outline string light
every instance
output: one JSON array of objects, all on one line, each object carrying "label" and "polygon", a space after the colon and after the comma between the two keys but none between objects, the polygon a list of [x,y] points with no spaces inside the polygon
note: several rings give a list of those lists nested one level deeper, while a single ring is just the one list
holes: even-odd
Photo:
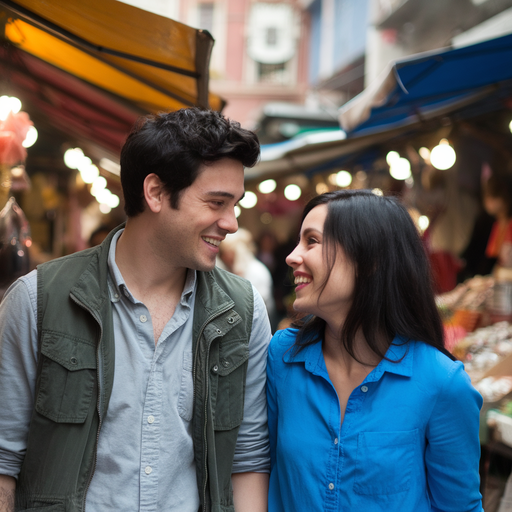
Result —
[{"label": "string light", "polygon": [[439,170],[446,170],[452,167],[456,160],[456,154],[454,149],[449,143],[447,139],[442,139],[437,146],[433,148],[430,155],[430,159],[432,166]]}]

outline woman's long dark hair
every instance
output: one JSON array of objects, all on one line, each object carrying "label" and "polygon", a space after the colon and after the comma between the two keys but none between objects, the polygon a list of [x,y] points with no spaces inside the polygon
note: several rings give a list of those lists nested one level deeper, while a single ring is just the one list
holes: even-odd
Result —
[{"label": "woman's long dark hair", "polygon": [[[428,258],[416,228],[406,209],[395,198],[378,196],[367,190],[342,190],[323,194],[314,198],[306,205],[302,218],[302,222],[311,210],[320,205],[327,205],[328,211],[323,230],[324,256],[331,274],[336,271],[335,265],[337,248],[341,247],[350,261],[354,263],[356,272],[353,302],[343,325],[340,341],[350,355],[357,360],[354,350],[354,339],[360,328],[372,351],[382,358],[396,335],[408,340],[422,341],[434,347],[454,359],[444,346],[444,330],[435,302]],[[299,351],[306,346],[316,342],[323,336],[325,320],[312,316],[295,325],[300,327],[294,349]],[[384,337],[386,342],[384,350],[382,341]]]}]

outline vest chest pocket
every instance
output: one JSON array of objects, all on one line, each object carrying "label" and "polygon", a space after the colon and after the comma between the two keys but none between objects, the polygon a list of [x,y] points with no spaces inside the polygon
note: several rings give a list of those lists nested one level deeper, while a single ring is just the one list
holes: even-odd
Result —
[{"label": "vest chest pocket", "polygon": [[211,370],[211,396],[214,415],[214,430],[230,430],[240,425],[243,418],[246,372],[247,374],[247,363],[249,356],[249,348],[246,339],[233,339],[220,341],[218,362],[212,363]]},{"label": "vest chest pocket", "polygon": [[35,406],[37,412],[58,423],[83,423],[86,419],[96,382],[96,347],[85,340],[53,332],[43,332],[41,349],[42,365]]}]

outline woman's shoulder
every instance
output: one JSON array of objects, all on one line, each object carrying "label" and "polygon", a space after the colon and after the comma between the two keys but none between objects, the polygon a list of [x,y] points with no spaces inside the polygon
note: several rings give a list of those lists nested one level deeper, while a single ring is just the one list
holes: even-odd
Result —
[{"label": "woman's shoulder", "polygon": [[470,379],[464,369],[464,365],[461,361],[453,360],[434,346],[428,344],[423,342],[412,342],[414,345],[414,372],[418,377],[423,378],[432,386],[436,386],[443,387],[449,383],[452,385],[457,382],[464,386],[470,383]]},{"label": "woman's shoulder", "polygon": [[282,360],[285,354],[288,353],[295,343],[299,329],[295,328],[288,328],[281,330],[277,331],[273,336],[270,342],[269,349],[269,358],[277,360]]},{"label": "woman's shoulder", "polygon": [[274,334],[270,342],[270,347],[275,351],[280,351],[281,349],[288,350],[295,342],[298,332],[298,328],[286,328],[288,329],[279,330]]}]

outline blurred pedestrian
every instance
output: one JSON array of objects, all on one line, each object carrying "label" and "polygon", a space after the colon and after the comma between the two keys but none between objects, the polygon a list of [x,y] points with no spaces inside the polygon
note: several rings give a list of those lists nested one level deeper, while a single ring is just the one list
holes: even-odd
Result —
[{"label": "blurred pedestrian", "polygon": [[255,255],[256,247],[253,240],[252,234],[247,230],[243,228],[239,228],[237,232],[228,234],[220,246],[219,256],[227,270],[246,279],[252,283],[264,300],[271,321],[275,316],[275,305],[273,295],[273,283],[271,274],[267,266],[257,259]]}]

